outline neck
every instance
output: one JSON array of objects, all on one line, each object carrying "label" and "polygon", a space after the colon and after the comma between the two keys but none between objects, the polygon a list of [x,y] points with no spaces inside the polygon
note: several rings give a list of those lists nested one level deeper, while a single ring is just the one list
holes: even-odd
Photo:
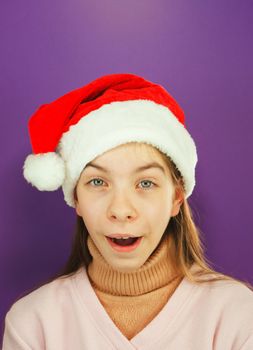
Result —
[{"label": "neck", "polygon": [[97,248],[90,235],[89,234],[87,241],[88,248],[93,258],[88,267],[88,274],[92,284],[98,290],[114,295],[139,295],[144,294],[162,287],[171,282],[179,276],[179,274],[175,266],[175,257],[176,259],[175,244],[172,235],[165,235],[157,247],[147,260],[138,270],[131,272],[120,272],[112,268],[105,260]]}]

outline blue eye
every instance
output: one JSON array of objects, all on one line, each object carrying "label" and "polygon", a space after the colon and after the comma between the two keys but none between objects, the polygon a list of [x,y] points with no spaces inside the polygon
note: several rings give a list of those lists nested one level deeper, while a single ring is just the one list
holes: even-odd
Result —
[{"label": "blue eye", "polygon": [[[103,183],[105,182],[101,179],[99,178],[95,178],[91,180],[87,183],[89,184],[90,183],[94,183],[92,184],[96,187],[101,187],[102,183]],[[140,182],[140,184],[143,183],[149,184],[149,186],[145,186],[145,185],[141,188],[144,189],[149,189],[153,187],[152,185],[155,185],[152,181],[148,180],[144,180]],[[98,183],[99,181],[100,183],[100,184]]]},{"label": "blue eye", "polygon": [[[95,178],[93,179],[87,183],[92,183],[93,181],[93,185],[95,181],[99,181],[104,182],[102,179],[98,178]],[[95,184],[95,187],[99,187],[101,186],[96,186]]]},{"label": "blue eye", "polygon": [[150,186],[146,187],[147,186],[141,187],[144,189],[148,189],[152,187],[151,184],[154,185],[154,183],[152,181],[148,180],[144,180],[139,183],[149,183],[151,185]]}]

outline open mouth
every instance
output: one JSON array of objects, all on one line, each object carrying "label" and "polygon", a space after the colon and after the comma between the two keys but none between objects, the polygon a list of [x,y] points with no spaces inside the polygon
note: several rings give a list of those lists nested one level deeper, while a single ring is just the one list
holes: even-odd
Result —
[{"label": "open mouth", "polygon": [[120,246],[127,246],[132,245],[141,237],[130,237],[126,239],[118,238],[114,238],[106,237],[116,244]]},{"label": "open mouth", "polygon": [[106,236],[106,238],[111,247],[115,250],[119,252],[130,252],[136,249],[139,245],[143,237],[130,237],[126,239],[120,238],[111,238]]}]

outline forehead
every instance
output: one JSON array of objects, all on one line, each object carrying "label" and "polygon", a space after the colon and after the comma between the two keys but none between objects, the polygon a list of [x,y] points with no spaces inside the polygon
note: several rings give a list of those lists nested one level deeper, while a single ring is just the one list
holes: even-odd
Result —
[{"label": "forehead", "polygon": [[163,172],[168,174],[168,167],[161,153],[156,148],[151,145],[145,143],[131,142],[125,144],[121,145],[107,151],[101,155],[97,157],[86,165],[85,169],[93,168],[92,164],[93,165],[106,168],[106,170],[111,171],[116,171],[122,170],[122,172],[131,172],[135,170],[139,167],[143,167],[152,163],[153,165],[158,164],[154,168],[159,169],[159,164],[161,168],[160,170],[164,169]]}]

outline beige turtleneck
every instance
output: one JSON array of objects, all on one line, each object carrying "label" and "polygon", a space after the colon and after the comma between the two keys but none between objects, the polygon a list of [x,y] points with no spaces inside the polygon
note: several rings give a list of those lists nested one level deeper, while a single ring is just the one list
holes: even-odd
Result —
[{"label": "beige turtleneck", "polygon": [[90,236],[88,236],[87,243],[90,253],[93,258],[88,267],[88,275],[93,288],[101,303],[112,320],[119,329],[129,340],[142,330],[162,309],[181,281],[183,277],[177,272],[176,268],[173,264],[175,261],[175,246],[174,241],[171,236],[165,236],[151,256],[148,259],[138,270],[130,273],[116,271],[107,263],[97,248]]}]

